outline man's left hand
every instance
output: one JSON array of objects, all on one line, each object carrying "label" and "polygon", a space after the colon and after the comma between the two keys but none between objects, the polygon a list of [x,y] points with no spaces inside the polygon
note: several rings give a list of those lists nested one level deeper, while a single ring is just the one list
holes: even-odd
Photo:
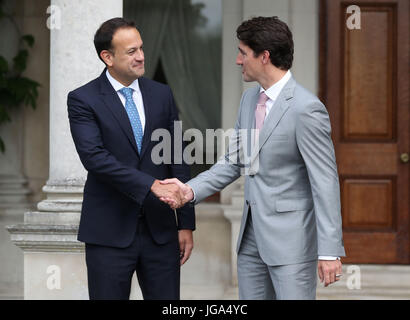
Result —
[{"label": "man's left hand", "polygon": [[340,276],[342,275],[342,264],[340,260],[319,260],[318,263],[318,272],[320,280],[323,284],[324,281],[324,286],[327,287],[328,285],[340,280]]},{"label": "man's left hand", "polygon": [[192,230],[186,229],[182,229],[184,230],[179,230],[178,234],[180,250],[180,265],[182,266],[189,258],[191,254],[193,247],[193,239]]}]

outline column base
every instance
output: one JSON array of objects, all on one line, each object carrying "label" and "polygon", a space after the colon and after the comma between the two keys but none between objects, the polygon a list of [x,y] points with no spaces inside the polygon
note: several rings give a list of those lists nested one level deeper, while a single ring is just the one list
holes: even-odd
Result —
[{"label": "column base", "polygon": [[80,215],[82,200],[83,185],[80,180],[72,180],[61,182],[54,182],[48,181],[46,186],[42,187],[48,198],[40,202],[37,206],[40,211],[29,211],[24,214],[24,224],[7,225],[7,229],[11,235],[11,239],[13,243],[24,251],[35,252],[82,252],[84,245],[77,241],[78,226],[80,219]]},{"label": "column base", "polygon": [[83,180],[69,180],[61,182],[49,182],[42,188],[46,195],[46,199],[37,204],[38,211],[32,210],[24,213],[24,223],[8,225],[6,228],[10,235],[12,243],[23,250],[24,262],[24,299],[88,299],[88,295],[84,254],[84,243],[77,241],[78,227],[82,202]]},{"label": "column base", "polygon": [[22,223],[24,219],[24,212],[34,209],[32,205],[28,202],[28,197],[30,190],[26,187],[27,183],[26,179],[20,175],[0,175],[0,259],[1,263],[0,284],[0,297],[22,297],[23,293],[23,253],[17,248],[13,244],[10,240],[9,234],[6,229],[8,225]]}]

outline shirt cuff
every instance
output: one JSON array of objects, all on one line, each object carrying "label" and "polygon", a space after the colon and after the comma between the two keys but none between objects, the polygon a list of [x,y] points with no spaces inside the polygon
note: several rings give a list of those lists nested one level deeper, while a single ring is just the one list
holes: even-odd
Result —
[{"label": "shirt cuff", "polygon": [[319,255],[318,260],[340,260],[340,257],[330,256],[320,256]]},{"label": "shirt cuff", "polygon": [[187,184],[191,189],[193,193],[193,199],[189,202],[192,204],[194,204],[196,200],[196,195],[194,189],[188,184]]}]

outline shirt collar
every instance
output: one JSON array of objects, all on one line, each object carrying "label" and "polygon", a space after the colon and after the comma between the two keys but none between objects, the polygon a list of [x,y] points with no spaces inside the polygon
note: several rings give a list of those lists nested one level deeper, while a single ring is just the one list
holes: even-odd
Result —
[{"label": "shirt collar", "polygon": [[[124,84],[123,86],[120,82],[113,78],[107,68],[106,73],[106,75],[109,81],[113,87],[116,92],[117,92],[123,88],[124,88]],[[137,79],[133,81],[128,87],[133,89],[134,91],[139,92],[140,92],[139,84],[138,79]]]},{"label": "shirt collar", "polygon": [[271,86],[271,87],[266,90],[264,90],[261,86],[260,91],[261,92],[265,92],[265,93],[271,100],[275,101],[279,95],[281,91],[286,84],[288,82],[292,75],[289,69],[286,74],[277,82]]}]

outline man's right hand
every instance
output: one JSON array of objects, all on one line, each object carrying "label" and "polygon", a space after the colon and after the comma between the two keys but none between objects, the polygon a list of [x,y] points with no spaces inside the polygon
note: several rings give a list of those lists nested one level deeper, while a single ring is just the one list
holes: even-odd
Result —
[{"label": "man's right hand", "polygon": [[179,207],[185,204],[184,200],[185,196],[180,187],[175,184],[166,184],[162,183],[158,180],[155,180],[152,186],[151,185],[151,190],[155,195],[157,197],[163,201],[166,199],[171,202],[177,207]]},{"label": "man's right hand", "polygon": [[170,185],[177,186],[179,189],[182,195],[180,204],[172,198],[171,197],[167,197],[165,196],[160,198],[160,200],[165,202],[169,204],[173,210],[181,207],[194,198],[194,194],[191,187],[188,185],[183,183],[179,180],[176,178],[171,178],[173,179],[168,179],[161,181],[160,180],[160,184],[165,185]]}]

